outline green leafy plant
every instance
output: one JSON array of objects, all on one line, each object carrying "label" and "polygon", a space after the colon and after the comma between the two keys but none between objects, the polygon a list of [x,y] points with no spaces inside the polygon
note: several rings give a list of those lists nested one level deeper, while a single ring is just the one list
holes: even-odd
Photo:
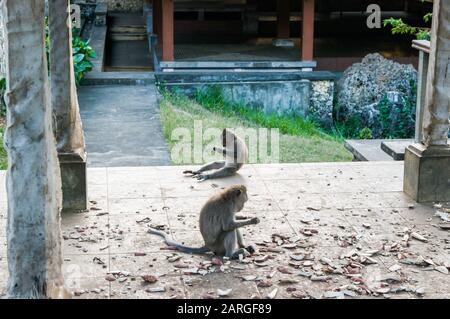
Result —
[{"label": "green leafy plant", "polygon": [[[93,64],[90,60],[97,57],[96,53],[93,49],[89,44],[89,40],[86,41],[80,38],[78,30],[74,27],[72,30],[72,50],[74,70],[76,84],[79,85],[84,77],[88,72],[92,71]],[[48,19],[46,16],[45,21],[45,42],[47,57],[47,61],[51,62],[49,58],[50,50],[49,32],[48,23]]]},{"label": "green leafy plant", "polygon": [[366,127],[362,129],[359,133],[359,138],[362,139],[373,139],[373,134],[371,129]]},{"label": "green leafy plant", "polygon": [[380,112],[380,118],[382,126],[382,135],[387,138],[410,138],[414,135],[415,125],[415,107],[406,101],[401,105],[397,105],[393,108],[386,95],[380,102],[378,105],[378,109]]},{"label": "green leafy plant", "polygon": [[85,76],[88,72],[92,71],[93,63],[89,60],[97,57],[96,53],[89,44],[89,41],[84,41],[78,35],[73,35],[72,42],[73,61],[74,65],[75,79],[78,86],[81,81]]},{"label": "green leafy plant", "polygon": [[[412,26],[406,23],[400,18],[391,18],[383,20],[384,27],[390,26],[392,34],[402,34],[411,35],[415,36],[417,40],[430,40],[430,28],[424,27],[420,27]],[[432,17],[432,13],[428,13],[423,17],[424,23],[431,23]],[[421,2],[425,2],[425,0],[421,0]]]}]

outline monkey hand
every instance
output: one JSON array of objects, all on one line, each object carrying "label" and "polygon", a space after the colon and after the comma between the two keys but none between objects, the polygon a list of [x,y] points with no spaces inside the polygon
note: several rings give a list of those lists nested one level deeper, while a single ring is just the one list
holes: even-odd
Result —
[{"label": "monkey hand", "polygon": [[251,245],[250,245],[245,248],[250,254],[254,254],[256,251],[256,250],[255,246]]},{"label": "monkey hand", "polygon": [[187,170],[182,172],[184,173],[182,174],[190,174],[194,176],[199,174],[199,172],[197,171]]},{"label": "monkey hand", "polygon": [[252,218],[250,221],[252,224],[256,224],[255,225],[260,223],[260,219],[257,217]]},{"label": "monkey hand", "polygon": [[197,179],[199,181],[204,181],[210,178],[209,177],[207,174],[203,174],[199,173],[193,176],[193,177]]}]

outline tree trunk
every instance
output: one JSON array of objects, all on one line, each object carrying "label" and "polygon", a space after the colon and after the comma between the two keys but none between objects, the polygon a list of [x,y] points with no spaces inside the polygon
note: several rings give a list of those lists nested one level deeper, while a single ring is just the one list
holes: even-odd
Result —
[{"label": "tree trunk", "polygon": [[5,49],[7,57],[7,127],[5,137],[5,144],[8,154],[9,165],[7,175],[8,212],[7,221],[7,253],[9,276],[7,294],[9,298],[57,298],[70,296],[65,289],[61,268],[62,263],[60,219],[61,195],[60,173],[53,132],[46,56],[44,42],[44,0],[3,0],[3,14],[5,21]]},{"label": "tree trunk", "polygon": [[52,102],[53,113],[55,117],[55,130],[57,149],[59,153],[75,153],[84,155],[84,150],[85,146],[79,110],[74,74],[72,52],[72,36],[71,23],[69,11],[69,0],[49,0],[49,25],[50,47],[50,67]]}]

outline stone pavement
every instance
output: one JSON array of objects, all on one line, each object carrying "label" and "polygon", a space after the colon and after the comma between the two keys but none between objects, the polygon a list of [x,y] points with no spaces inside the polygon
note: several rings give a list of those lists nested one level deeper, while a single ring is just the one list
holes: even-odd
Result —
[{"label": "stone pavement", "polygon": [[111,167],[116,166],[141,166],[166,165],[170,163],[168,149],[162,133],[155,86],[151,85],[142,86],[101,85],[97,86],[81,86],[78,90],[80,109],[87,149],[89,166]]},{"label": "stone pavement", "polygon": [[[450,231],[439,228],[448,226],[435,213],[440,209],[442,218],[448,217],[442,208],[415,204],[402,191],[403,162],[355,162],[342,163],[263,165],[248,165],[235,177],[199,183],[180,174],[185,167],[152,167],[90,168],[88,172],[89,193],[91,208],[87,213],[64,214],[62,224],[64,240],[64,272],[67,283],[79,298],[218,298],[218,289],[231,289],[230,298],[344,298],[450,298]],[[218,261],[210,256],[193,256],[168,250],[160,238],[146,233],[147,226],[156,226],[168,231],[175,240],[194,246],[202,245],[197,225],[199,209],[209,196],[223,187],[238,183],[246,183],[250,197],[241,215],[250,217],[259,216],[261,224],[244,228],[244,236],[247,242],[257,244],[258,253],[241,261],[226,262],[222,268],[210,263]],[[6,209],[3,171],[0,177],[0,291],[4,291],[7,278],[5,237]],[[145,284],[144,275],[155,275],[158,281]],[[155,278],[147,276],[147,282]]]}]

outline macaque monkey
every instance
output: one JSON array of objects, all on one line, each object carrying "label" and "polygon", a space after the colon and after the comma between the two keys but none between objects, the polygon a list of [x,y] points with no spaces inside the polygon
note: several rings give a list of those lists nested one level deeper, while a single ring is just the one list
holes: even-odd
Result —
[{"label": "macaque monkey", "polygon": [[[213,151],[220,153],[224,156],[224,160],[219,161],[215,161],[205,165],[196,171],[189,170],[182,172],[185,174],[190,174],[199,181],[230,176],[234,174],[242,167],[248,156],[248,150],[245,142],[232,132],[226,129],[224,129],[221,135],[222,145],[224,147],[214,147]],[[215,169],[216,171],[205,175],[203,172]]]},{"label": "macaque monkey", "polygon": [[247,256],[255,252],[255,247],[245,245],[239,228],[249,225],[257,225],[260,221],[257,217],[240,221],[236,221],[235,214],[243,209],[245,203],[248,199],[246,187],[243,185],[234,185],[210,197],[201,210],[199,221],[200,231],[204,240],[204,246],[196,248],[188,247],[175,242],[169,239],[166,233],[153,229],[149,229],[149,233],[158,235],[164,238],[167,245],[175,247],[178,250],[186,253],[201,254],[212,252],[219,256],[225,256],[231,259],[237,259],[241,255]]}]

